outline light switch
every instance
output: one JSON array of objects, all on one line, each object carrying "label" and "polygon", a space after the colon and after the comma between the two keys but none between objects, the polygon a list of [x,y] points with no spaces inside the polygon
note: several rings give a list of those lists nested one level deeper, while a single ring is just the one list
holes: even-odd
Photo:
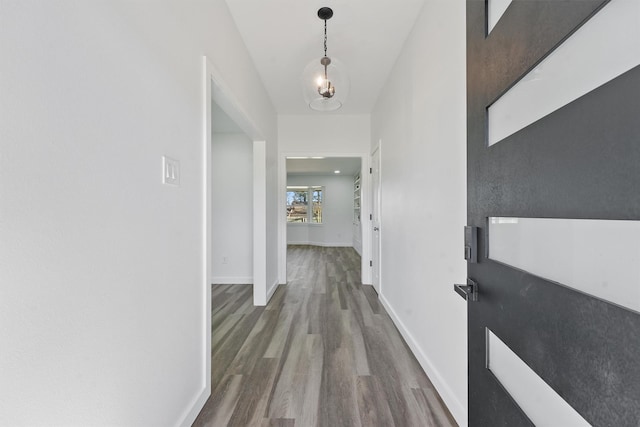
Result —
[{"label": "light switch", "polygon": [[180,182],[180,165],[178,160],[172,159],[166,156],[163,156],[163,183],[170,185],[179,186]]}]

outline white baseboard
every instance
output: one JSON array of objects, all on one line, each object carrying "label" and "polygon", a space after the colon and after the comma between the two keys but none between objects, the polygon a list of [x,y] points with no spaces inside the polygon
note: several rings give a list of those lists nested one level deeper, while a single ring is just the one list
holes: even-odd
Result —
[{"label": "white baseboard", "polygon": [[352,245],[352,246],[354,249],[358,254],[358,255],[362,256],[362,252],[360,248],[361,247],[355,246],[357,245]]},{"label": "white baseboard", "polygon": [[349,242],[330,243],[324,242],[319,242],[305,241],[303,242],[287,242],[287,245],[307,245],[325,247],[353,247],[353,244]]},{"label": "white baseboard", "polygon": [[206,402],[211,394],[211,389],[206,386],[195,398],[192,405],[185,410],[184,415],[178,425],[184,427],[190,427],[193,423],[203,408]]},{"label": "white baseboard", "polygon": [[278,280],[274,280],[276,281],[267,289],[267,299],[266,297],[267,305],[279,285]]},{"label": "white baseboard", "polygon": [[214,276],[209,278],[209,284],[253,284],[253,276]]},{"label": "white baseboard", "polygon": [[379,295],[380,300],[403,337],[416,357],[421,366],[446,404],[451,413],[460,427],[467,427],[468,420],[467,409],[456,396],[431,361],[426,355],[416,341],[399,317],[384,295]]}]

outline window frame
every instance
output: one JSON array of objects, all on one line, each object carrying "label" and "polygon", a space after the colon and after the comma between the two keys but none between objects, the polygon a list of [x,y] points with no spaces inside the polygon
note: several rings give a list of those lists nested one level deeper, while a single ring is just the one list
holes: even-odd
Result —
[{"label": "window frame", "polygon": [[[291,224],[320,226],[323,225],[324,210],[325,186],[319,185],[286,185],[286,193],[285,200],[286,204],[285,208],[287,211],[287,225]],[[306,219],[302,221],[289,221],[289,192],[306,192]],[[320,222],[314,222],[314,196],[316,191],[320,191],[319,206],[320,204]]]}]

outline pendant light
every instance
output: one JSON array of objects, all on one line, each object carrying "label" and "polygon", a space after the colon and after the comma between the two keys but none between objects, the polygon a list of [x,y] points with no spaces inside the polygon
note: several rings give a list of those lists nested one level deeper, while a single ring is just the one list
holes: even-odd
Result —
[{"label": "pendant light", "polygon": [[331,83],[328,77],[327,68],[331,64],[331,60],[327,55],[327,20],[333,16],[332,8],[324,7],[318,10],[318,17],[324,21],[324,56],[321,58],[320,62],[324,69],[324,75],[318,78],[316,82],[318,87],[318,93],[324,98],[332,98],[335,93],[335,87]]},{"label": "pendant light", "polygon": [[303,76],[303,87],[305,100],[311,109],[318,111],[334,111],[341,107],[348,93],[348,80],[343,70],[344,68],[338,59],[327,56],[327,21],[333,17],[333,10],[328,7],[323,7],[318,10],[317,14],[320,19],[324,21],[324,55],[319,62],[319,66],[317,60],[312,61],[305,69]]}]

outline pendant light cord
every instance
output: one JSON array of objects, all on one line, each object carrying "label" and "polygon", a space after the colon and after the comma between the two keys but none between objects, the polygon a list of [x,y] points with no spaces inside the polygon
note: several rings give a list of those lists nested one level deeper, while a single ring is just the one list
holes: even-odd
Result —
[{"label": "pendant light cord", "polygon": [[324,55],[326,58],[327,54],[327,21],[325,18],[324,23]]},{"label": "pendant light cord", "polygon": [[[325,18],[324,23],[324,56],[327,57],[327,21]],[[327,66],[325,63],[324,68],[324,73],[325,81],[328,80],[327,71]]]}]

